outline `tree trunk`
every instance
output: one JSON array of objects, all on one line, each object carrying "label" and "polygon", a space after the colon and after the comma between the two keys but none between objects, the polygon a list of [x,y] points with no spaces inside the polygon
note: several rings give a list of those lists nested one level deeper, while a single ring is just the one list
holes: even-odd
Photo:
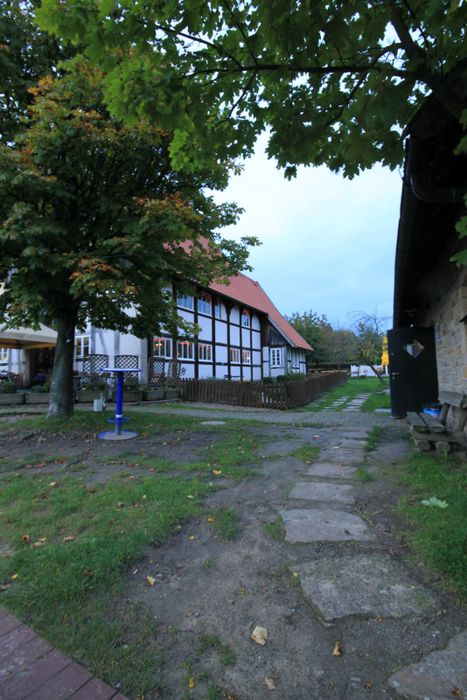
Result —
[{"label": "tree trunk", "polygon": [[52,381],[51,388],[51,395],[48,413],[48,417],[72,416],[74,407],[73,372],[74,343],[75,327],[77,316],[77,311],[72,308],[65,312],[57,320],[57,344],[55,349]]}]

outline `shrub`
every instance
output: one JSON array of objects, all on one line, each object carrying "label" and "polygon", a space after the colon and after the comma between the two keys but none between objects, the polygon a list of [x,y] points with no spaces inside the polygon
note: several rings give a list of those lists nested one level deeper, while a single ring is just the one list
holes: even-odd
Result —
[{"label": "shrub", "polygon": [[0,393],[5,394],[16,393],[17,389],[16,383],[8,381],[4,382],[0,383]]},{"label": "shrub", "polygon": [[33,393],[48,393],[50,390],[50,383],[46,383],[39,385],[33,385],[30,389],[29,391]]}]

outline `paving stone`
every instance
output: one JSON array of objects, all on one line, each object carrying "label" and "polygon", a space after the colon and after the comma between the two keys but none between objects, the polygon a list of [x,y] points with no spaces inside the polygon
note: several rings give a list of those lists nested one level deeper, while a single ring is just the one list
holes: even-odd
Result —
[{"label": "paving stone", "polygon": [[337,447],[340,449],[362,449],[366,446],[366,441],[362,440],[354,439],[339,439],[337,442]]},{"label": "paving stone", "polygon": [[0,648],[0,662],[7,662],[10,657],[15,656],[18,652],[27,642],[36,637],[35,631],[23,625],[12,630],[8,633],[2,636]]},{"label": "paving stone", "polygon": [[79,664],[72,662],[45,684],[28,696],[28,700],[64,700],[68,698],[85,684],[89,680],[92,678],[92,674]]},{"label": "paving stone", "polygon": [[299,499],[324,502],[332,502],[346,504],[352,504],[356,501],[353,495],[353,486],[344,484],[338,484],[330,482],[302,482],[296,483],[288,497],[294,499]]},{"label": "paving stone", "polygon": [[281,510],[280,514],[284,522],[286,533],[286,541],[294,543],[309,543],[323,541],[369,541],[374,539],[374,535],[369,531],[365,522],[359,517],[347,512],[329,509],[293,509],[291,510]]},{"label": "paving stone", "polygon": [[419,662],[408,665],[392,676],[389,680],[389,685],[396,691],[398,695],[409,700],[445,700],[449,698],[462,698],[467,697],[467,631],[452,638],[446,649],[430,653]]},{"label": "paving stone", "polygon": [[332,450],[326,451],[322,450],[320,456],[324,462],[334,462],[334,464],[339,464],[343,466],[349,466],[353,464],[358,464],[363,461],[363,451],[359,452],[355,450],[350,451],[346,450]]},{"label": "paving stone", "polygon": [[0,697],[5,697],[14,700],[18,698],[24,698],[37,688],[44,684],[71,663],[71,659],[60,652],[52,649],[50,652],[39,658],[33,664],[17,664],[15,668],[10,668],[10,675],[4,678],[0,677]]},{"label": "paving stone", "polygon": [[346,555],[339,558],[326,558],[293,567],[300,575],[301,586],[305,596],[317,607],[325,620],[333,620],[352,615],[375,616],[398,618],[413,614],[422,614],[432,610],[437,604],[435,597],[425,589],[414,582],[396,562],[384,554],[361,554],[357,555]]},{"label": "paving stone", "polygon": [[6,634],[15,628],[18,627],[22,624],[20,620],[15,616],[9,613],[2,609],[0,609],[0,636]]},{"label": "paving stone", "polygon": [[221,420],[206,420],[208,421],[203,421],[200,423],[201,425],[214,426],[225,425],[226,422]]},{"label": "paving stone", "polygon": [[322,451],[320,455],[325,461],[330,461],[334,462],[338,464],[345,465],[357,464],[363,461],[364,455],[362,450],[352,450],[334,449],[327,451]]},{"label": "paving stone", "polygon": [[[110,698],[114,699],[119,696],[115,696],[115,690],[101,681],[95,678],[94,678],[89,681],[79,690],[72,696],[72,700],[110,700]],[[119,694],[120,698],[124,697]]]},{"label": "paving stone", "polygon": [[348,479],[352,478],[356,471],[356,467],[345,466],[331,462],[321,462],[314,464],[303,473],[305,473],[310,476],[321,477],[327,477],[335,479]]}]

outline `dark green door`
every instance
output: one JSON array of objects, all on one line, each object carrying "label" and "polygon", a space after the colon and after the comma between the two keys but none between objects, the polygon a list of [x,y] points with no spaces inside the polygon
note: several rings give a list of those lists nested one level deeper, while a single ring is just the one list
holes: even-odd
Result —
[{"label": "dark green door", "polygon": [[392,416],[398,418],[405,417],[408,411],[421,411],[424,404],[436,402],[438,398],[438,387],[434,332],[432,327],[407,327],[388,330],[388,341],[391,399]]}]

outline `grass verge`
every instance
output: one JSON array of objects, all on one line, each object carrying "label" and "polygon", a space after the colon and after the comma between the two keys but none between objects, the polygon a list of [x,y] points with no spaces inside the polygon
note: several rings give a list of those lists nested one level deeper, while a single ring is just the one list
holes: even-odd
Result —
[{"label": "grass verge", "polygon": [[376,409],[390,409],[391,407],[390,395],[383,390],[380,390],[370,394],[362,405],[360,409],[363,412],[375,412]]},{"label": "grass verge", "polygon": [[376,449],[378,442],[380,438],[383,433],[383,428],[380,426],[373,426],[366,436],[365,441],[365,449],[367,453]]},{"label": "grass verge", "polygon": [[[400,480],[408,490],[397,508],[410,527],[405,534],[419,557],[430,567],[444,576],[449,583],[467,600],[467,489],[467,465],[463,462],[434,455],[413,453],[401,467]],[[446,508],[422,505],[422,501],[434,497],[448,504]]]},{"label": "grass verge", "polygon": [[113,685],[120,683],[123,692],[130,696],[157,691],[160,681],[159,672],[160,660],[157,648],[157,632],[153,621],[133,605],[123,605],[118,599],[128,567],[139,559],[148,545],[162,542],[184,522],[202,513],[201,497],[211,488],[195,479],[151,477],[129,484],[117,480],[89,487],[69,476],[52,483],[49,475],[20,475],[3,478],[0,496],[0,509],[2,516],[0,543],[16,550],[13,556],[0,558],[0,602],[63,651],[72,655],[94,673]]},{"label": "grass verge", "polygon": [[341,405],[333,409],[338,412],[345,408],[350,401],[358,395],[367,394],[371,395],[381,391],[381,382],[375,377],[367,377],[363,379],[351,378],[343,386],[337,387],[323,394],[316,400],[297,410],[311,412],[318,412],[326,409],[333,403],[339,399],[343,399]]},{"label": "grass verge", "polygon": [[214,511],[209,511],[208,521],[211,525],[214,532],[220,539],[227,541],[236,539],[240,535],[239,517],[236,511],[231,508],[221,508]]},{"label": "grass verge", "polygon": [[321,448],[317,445],[306,445],[290,452],[289,455],[305,462],[311,462],[317,458]]},{"label": "grass verge", "polygon": [[267,535],[273,539],[277,541],[285,541],[285,529],[283,521],[281,517],[277,517],[274,521],[270,522],[264,524],[264,530]]}]

